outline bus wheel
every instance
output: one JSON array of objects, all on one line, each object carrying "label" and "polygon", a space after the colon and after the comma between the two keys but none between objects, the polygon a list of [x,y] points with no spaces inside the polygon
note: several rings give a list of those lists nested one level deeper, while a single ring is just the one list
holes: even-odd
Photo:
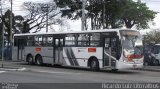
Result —
[{"label": "bus wheel", "polygon": [[119,71],[117,70],[119,69],[113,69],[110,71],[115,72]]},{"label": "bus wheel", "polygon": [[93,58],[90,63],[90,69],[96,71],[100,70],[99,69],[99,64],[97,59],[95,58]]},{"label": "bus wheel", "polygon": [[27,61],[29,65],[32,65],[33,63],[33,57],[30,55],[27,56]]},{"label": "bus wheel", "polygon": [[36,64],[39,65],[43,65],[43,61],[42,56],[38,55],[36,58]]}]

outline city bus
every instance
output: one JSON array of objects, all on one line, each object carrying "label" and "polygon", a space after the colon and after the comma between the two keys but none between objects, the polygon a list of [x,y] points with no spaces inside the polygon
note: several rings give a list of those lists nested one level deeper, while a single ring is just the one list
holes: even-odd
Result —
[{"label": "city bus", "polygon": [[23,60],[27,62],[29,64],[35,64],[39,65],[46,64],[66,66],[78,67],[82,67],[89,68],[93,70],[106,69],[116,70],[121,69],[127,69],[142,68],[143,66],[143,50],[142,37],[138,30],[124,29],[104,29],[104,30],[78,31],[72,32],[74,31],[68,32],[64,32],[42,33],[32,33],[18,34],[14,34],[13,52],[12,59]]}]

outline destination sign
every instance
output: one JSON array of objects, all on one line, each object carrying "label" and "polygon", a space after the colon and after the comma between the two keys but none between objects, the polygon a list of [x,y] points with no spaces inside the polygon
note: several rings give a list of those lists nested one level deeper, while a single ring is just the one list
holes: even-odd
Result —
[{"label": "destination sign", "polygon": [[136,31],[120,31],[121,35],[139,35],[140,33]]}]

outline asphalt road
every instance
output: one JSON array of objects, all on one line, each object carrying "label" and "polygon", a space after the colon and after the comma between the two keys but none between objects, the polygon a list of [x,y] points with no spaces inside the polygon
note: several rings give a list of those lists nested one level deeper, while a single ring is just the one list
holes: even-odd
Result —
[{"label": "asphalt road", "polygon": [[[75,89],[79,88],[80,89],[83,87],[83,89],[90,89],[90,88],[94,89],[101,88],[103,83],[155,83],[159,82],[160,84],[160,73],[158,72],[152,71],[132,70],[128,70],[115,72],[109,71],[101,71],[97,72],[88,70],[89,69],[73,68],[68,68],[70,67],[65,68],[61,67],[43,66],[28,65],[25,63],[13,62],[5,63],[6,69],[14,68],[13,69],[17,67],[21,68],[25,66],[26,70],[17,71],[13,70],[5,70],[1,69],[0,72],[0,82],[3,83],[10,83],[19,84],[18,89],[46,89],[68,89]],[[9,86],[7,85],[1,85],[4,86]]]}]

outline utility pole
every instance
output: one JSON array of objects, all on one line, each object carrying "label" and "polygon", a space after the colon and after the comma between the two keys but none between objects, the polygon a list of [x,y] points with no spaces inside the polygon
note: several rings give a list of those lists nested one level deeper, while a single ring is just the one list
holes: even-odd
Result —
[{"label": "utility pole", "polygon": [[49,10],[48,9],[49,7],[47,3],[47,11],[46,15],[47,13],[46,20],[47,20],[46,23],[46,32],[48,32],[48,16]]},{"label": "utility pole", "polygon": [[[4,65],[3,63],[4,59],[4,25],[3,20],[0,21],[2,21],[2,59],[1,64],[2,62],[1,66],[3,69]],[[0,0],[1,10],[1,16],[3,16],[3,14],[2,9],[3,11],[2,6],[2,2],[1,1],[3,0]],[[3,17],[1,18],[3,19]]]},{"label": "utility pole", "polygon": [[49,12],[49,8],[48,3],[46,7],[42,7],[42,8],[46,8],[47,12],[46,13],[46,32],[48,32],[48,18]]},{"label": "utility pole", "polygon": [[82,15],[81,22],[82,20],[81,29],[83,31],[86,29],[84,28],[85,22],[85,10],[86,0],[82,0]]},{"label": "utility pole", "polygon": [[10,0],[11,2],[11,6],[10,19],[10,40],[11,52],[11,56],[10,54],[12,60],[12,44],[13,46],[12,41],[13,43],[12,38],[12,17],[13,19],[12,14],[12,10],[13,2],[14,1]]},{"label": "utility pole", "polygon": [[105,3],[106,5],[105,0],[103,0],[103,29],[105,29],[105,16],[106,8],[105,10],[106,6]]}]

